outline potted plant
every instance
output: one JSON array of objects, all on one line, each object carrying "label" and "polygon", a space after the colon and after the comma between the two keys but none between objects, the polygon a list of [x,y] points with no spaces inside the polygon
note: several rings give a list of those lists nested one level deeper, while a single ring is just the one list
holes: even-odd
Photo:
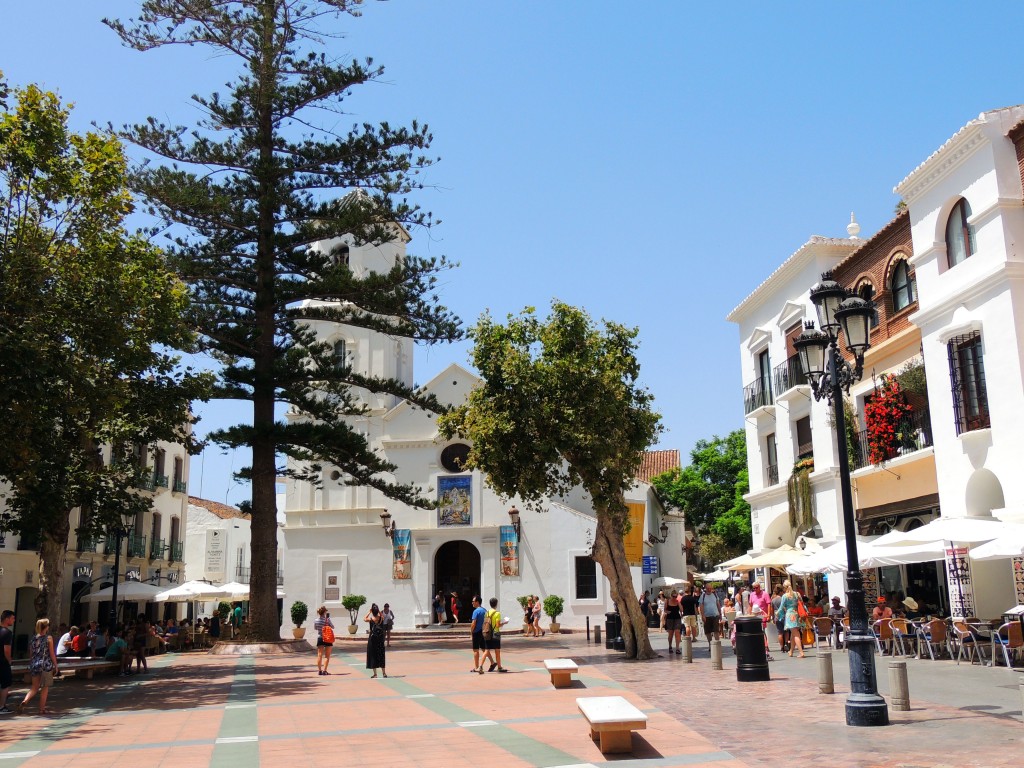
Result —
[{"label": "potted plant", "polygon": [[291,606],[290,610],[291,618],[295,627],[292,631],[294,639],[302,639],[305,633],[305,629],[302,625],[308,616],[308,607],[303,601],[295,601]]},{"label": "potted plant", "polygon": [[349,611],[350,617],[350,625],[348,628],[349,634],[356,634],[358,628],[357,623],[359,609],[367,602],[366,597],[362,595],[349,594],[342,597],[342,606]]},{"label": "potted plant", "polygon": [[543,607],[544,611],[551,619],[550,630],[552,634],[559,634],[561,625],[557,623],[557,618],[564,610],[564,601],[562,597],[555,595],[549,595],[543,599]]}]

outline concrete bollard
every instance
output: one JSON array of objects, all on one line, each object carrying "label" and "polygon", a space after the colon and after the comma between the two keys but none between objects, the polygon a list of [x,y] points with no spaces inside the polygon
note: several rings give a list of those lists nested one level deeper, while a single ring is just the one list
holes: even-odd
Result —
[{"label": "concrete bollard", "polygon": [[819,693],[824,694],[834,694],[834,681],[832,655],[830,651],[819,651],[817,655],[818,661],[818,683]]},{"label": "concrete bollard", "polygon": [[682,637],[682,661],[688,663],[692,663],[693,659],[692,646],[692,639],[688,636]]},{"label": "concrete bollard", "polygon": [[601,633],[601,628],[598,624],[593,628],[594,642],[595,644],[599,644],[602,642]]},{"label": "concrete bollard", "polygon": [[890,705],[894,711],[910,711],[909,686],[907,672],[906,661],[889,661]]},{"label": "concrete bollard", "polygon": [[716,639],[711,641],[710,645],[711,663],[712,670],[723,670],[722,650],[721,641]]}]

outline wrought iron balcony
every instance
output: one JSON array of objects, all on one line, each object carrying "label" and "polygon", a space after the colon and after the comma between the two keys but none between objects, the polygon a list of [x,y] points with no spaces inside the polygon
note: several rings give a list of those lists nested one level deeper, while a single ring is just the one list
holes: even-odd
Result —
[{"label": "wrought iron balcony", "polygon": [[762,377],[757,379],[743,389],[744,409],[744,413],[748,414],[760,407],[771,406],[774,402],[770,377]]},{"label": "wrought iron balcony", "polygon": [[169,480],[168,475],[154,474],[153,479],[154,486],[166,489],[169,485]]},{"label": "wrought iron balcony", "polygon": [[170,545],[168,559],[169,562],[181,562],[183,558],[183,542],[172,542]]},{"label": "wrought iron balcony", "polygon": [[[250,584],[251,572],[251,567],[238,565],[236,568],[236,580],[241,583],[246,584]],[[277,583],[280,587],[284,582],[283,571],[279,563],[277,570]]]},{"label": "wrought iron balcony", "polygon": [[146,543],[147,537],[143,536],[139,536],[132,532],[128,537],[128,557],[138,557],[142,558],[146,557]]},{"label": "wrought iron balcony", "polygon": [[100,541],[98,537],[78,534],[77,537],[77,542],[76,551],[81,553],[86,552],[96,552]]},{"label": "wrought iron balcony", "polygon": [[[912,412],[901,424],[893,441],[885,446],[880,446],[875,457],[879,463],[929,447],[934,446],[929,410],[923,409]],[[872,454],[868,430],[862,430],[856,433],[853,446],[852,469],[857,469],[871,465]]]},{"label": "wrought iron balcony", "polygon": [[779,469],[778,464],[769,464],[766,468],[766,482],[767,486],[777,485],[779,482]]},{"label": "wrought iron balcony", "polygon": [[773,369],[773,379],[774,391],[777,396],[795,387],[807,385],[808,381],[806,376],[803,372],[798,355],[794,355]]},{"label": "wrought iron balcony", "polygon": [[141,469],[140,471],[136,476],[134,483],[137,488],[148,491],[155,491],[156,487],[156,476]]},{"label": "wrought iron balcony", "polygon": [[173,484],[173,493],[186,493],[187,485],[186,481],[182,480],[175,480]]},{"label": "wrought iron balcony", "polygon": [[164,552],[167,548],[162,538],[154,538],[151,543],[150,550],[150,559],[159,559],[163,557]]}]

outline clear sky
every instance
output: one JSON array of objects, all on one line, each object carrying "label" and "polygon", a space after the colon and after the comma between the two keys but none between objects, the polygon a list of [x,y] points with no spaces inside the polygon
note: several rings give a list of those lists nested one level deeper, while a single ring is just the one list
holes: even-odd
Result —
[{"label": "clear sky", "polygon": [[[724,316],[812,234],[842,237],[853,210],[867,238],[892,218],[895,184],[968,121],[987,110],[1024,102],[1018,42],[1024,6],[1008,3],[722,3],[535,0],[505,4],[451,0],[368,2],[363,18],[337,22],[346,38],[327,42],[331,54],[372,58],[387,67],[385,82],[360,89],[348,104],[356,121],[428,122],[440,158],[417,201],[444,221],[435,231],[414,233],[411,253],[448,256],[462,265],[445,277],[441,298],[469,324],[486,309],[500,317],[529,305],[545,308],[552,296],[585,307],[591,314],[640,327],[642,378],[655,395],[666,429],[660,446],[688,453],[697,439],[727,433],[743,424],[737,329]],[[76,103],[74,125],[136,122],[150,116],[190,123],[198,116],[188,96],[224,88],[229,62],[197,47],[141,54],[124,49],[100,16],[130,17],[139,5],[131,0],[5,2],[0,10],[0,67],[13,84],[37,83]],[[230,481],[230,471],[248,462],[244,454],[224,456],[214,447],[193,462],[190,492],[233,504],[247,497],[247,489]],[[453,361],[467,366],[468,347],[418,349],[415,379],[422,384]],[[202,409],[201,431],[239,417],[238,411],[212,405]]]}]

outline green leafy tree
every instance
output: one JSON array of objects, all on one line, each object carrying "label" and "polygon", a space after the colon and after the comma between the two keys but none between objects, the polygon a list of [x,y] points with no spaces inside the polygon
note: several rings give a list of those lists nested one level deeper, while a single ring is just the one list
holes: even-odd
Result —
[{"label": "green leafy tree", "polygon": [[[11,90],[0,75],[0,420],[6,427],[0,446],[0,475],[8,484],[4,526],[40,544],[40,588],[35,605],[38,616],[60,616],[63,572],[72,509],[81,508],[81,536],[98,534],[124,511],[143,513],[152,499],[135,489],[137,465],[128,459],[134,445],[170,439],[192,449],[190,401],[203,395],[205,379],[181,368],[168,349],[187,349],[194,341],[186,319],[187,289],[168,269],[160,252],[140,237],[128,234],[122,223],[132,209],[123,150],[117,138],[97,133],[77,134],[68,131],[68,111],[56,96],[35,87]],[[99,449],[110,444],[115,462],[104,464]]]},{"label": "green leafy tree", "polygon": [[[699,538],[713,532],[720,538],[726,555],[746,550],[752,543],[750,507],[743,497],[749,490],[749,479],[746,458],[746,444],[743,430],[735,430],[724,438],[715,436],[710,440],[699,440],[690,454],[691,463],[687,467],[675,469],[652,478],[652,484],[662,498],[671,508],[683,511],[689,525]],[[723,561],[704,558],[706,564]]]},{"label": "green leafy tree", "polygon": [[[342,127],[343,104],[358,87],[381,79],[384,71],[369,60],[338,64],[324,54],[324,40],[340,36],[332,22],[345,15],[358,16],[359,0],[245,0],[217,2],[190,0],[143,0],[139,17],[129,22],[107,21],[127,45],[141,51],[177,44],[201,46],[238,63],[238,74],[223,91],[193,97],[204,117],[191,129],[166,125],[155,119],[125,130],[123,135],[158,159],[138,173],[136,185],[174,235],[169,253],[193,292],[201,338],[221,365],[215,397],[251,402],[253,419],[210,435],[220,445],[251,449],[251,464],[238,475],[252,484],[251,627],[257,640],[278,639],[280,632],[276,602],[276,479],[284,474],[319,484],[324,463],[335,464],[347,484],[373,487],[409,504],[427,504],[416,488],[389,480],[393,466],[371,449],[349,418],[366,414],[365,392],[386,393],[438,411],[438,403],[399,381],[359,374],[312,331],[311,323],[334,323],[361,327],[430,344],[460,338],[459,323],[433,295],[437,274],[450,266],[443,260],[410,257],[369,272],[350,269],[341,240],[380,245],[408,237],[405,228],[436,223],[405,198],[422,185],[417,175],[434,161],[424,154],[432,140],[426,126],[395,127],[386,122]],[[286,404],[294,417],[285,422],[274,415]]]},{"label": "green leafy tree", "polygon": [[503,496],[519,496],[535,507],[551,496],[562,496],[580,485],[588,493],[598,519],[592,556],[608,578],[612,596],[622,617],[627,657],[655,657],[633,589],[623,538],[629,520],[623,492],[633,484],[643,453],[660,433],[659,415],[650,408],[654,397],[638,384],[639,366],[635,356],[637,330],[606,321],[598,329],[584,311],[556,300],[546,321],[539,320],[531,308],[501,324],[484,315],[471,332],[474,343],[472,359],[484,382],[471,393],[467,403],[438,419],[444,436],[462,435],[472,441],[468,464],[485,471],[488,483]]}]

